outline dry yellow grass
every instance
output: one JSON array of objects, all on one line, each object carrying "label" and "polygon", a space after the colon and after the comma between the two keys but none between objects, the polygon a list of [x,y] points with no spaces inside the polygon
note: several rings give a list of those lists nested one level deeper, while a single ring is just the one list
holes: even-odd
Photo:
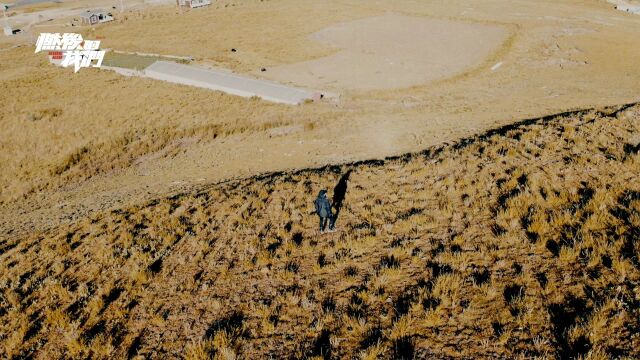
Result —
[{"label": "dry yellow grass", "polygon": [[[291,124],[294,118],[305,124],[311,109],[303,107],[290,107],[230,96],[220,93],[163,83],[141,78],[126,78],[111,72],[87,70],[74,74],[49,65],[42,56],[34,56],[29,48],[23,47],[9,53],[1,53],[0,58],[14,65],[2,71],[9,74],[0,84],[0,88],[6,101],[0,111],[0,126],[3,130],[0,152],[1,172],[0,204],[43,190],[51,190],[101,174],[128,167],[136,161],[144,160],[143,156],[156,153],[160,157],[170,157],[195,143],[219,140],[232,134],[259,132]],[[316,111],[314,120],[322,119],[324,110]],[[154,92],[147,92],[152,86]]]},{"label": "dry yellow grass", "polygon": [[[640,358],[640,182],[640,156],[633,138],[640,126],[640,105],[618,110],[586,111],[522,123],[448,145],[397,158],[239,180],[92,216],[48,231],[0,240],[0,351],[9,357],[76,358],[250,358],[531,358]],[[332,188],[351,170],[336,233],[318,236],[311,201],[321,187]]]},{"label": "dry yellow grass", "polygon": [[[224,1],[204,9],[178,13],[174,7],[152,7],[125,13],[116,22],[95,27],[63,27],[64,20],[41,23],[26,37],[0,38],[0,204],[0,232],[48,228],[97,210],[168,194],[177,180],[191,186],[273,171],[348,162],[411,152],[522,119],[566,110],[637,101],[640,85],[636,59],[640,58],[640,24],[629,16],[595,0],[529,1],[507,2],[497,0],[379,1],[244,0]],[[343,92],[338,104],[308,104],[295,108],[227,96],[223,94],[88,69],[76,74],[53,67],[28,46],[9,49],[9,45],[42,31],[79,31],[87,38],[101,37],[105,48],[197,57],[197,62],[266,77],[271,67],[320,58],[340,50],[310,40],[309,35],[339,23],[388,13],[475,23],[500,25],[511,32],[508,40],[479,66],[447,79],[404,89]],[[80,6],[77,1],[60,5],[67,8]],[[498,61],[503,63],[496,71],[490,70]]]}]

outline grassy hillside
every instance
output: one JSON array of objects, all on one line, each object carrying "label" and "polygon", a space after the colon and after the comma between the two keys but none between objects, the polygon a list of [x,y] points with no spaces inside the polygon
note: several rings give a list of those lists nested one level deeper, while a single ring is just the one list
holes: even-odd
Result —
[{"label": "grassy hillside", "polygon": [[[304,358],[497,358],[529,357],[568,358],[640,357],[640,157],[636,143],[640,124],[640,105],[615,109],[587,111],[528,121],[456,143],[393,159],[264,176],[212,186],[197,193],[182,194],[133,207],[95,215],[80,222],[22,238],[0,239],[0,352],[15,358],[135,358]],[[315,194],[325,186],[331,195],[346,190],[335,233],[319,235],[312,207]]]}]

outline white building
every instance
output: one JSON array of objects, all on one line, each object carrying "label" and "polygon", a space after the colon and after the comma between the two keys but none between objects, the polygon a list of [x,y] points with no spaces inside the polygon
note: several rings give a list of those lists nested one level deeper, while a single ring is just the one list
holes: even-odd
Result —
[{"label": "white building", "polygon": [[626,0],[608,0],[608,2],[614,4],[616,9],[622,11],[634,14],[640,14],[640,5],[637,1],[635,2],[630,2]]},{"label": "white building", "polygon": [[110,22],[114,20],[111,14],[101,10],[88,10],[80,16],[82,24],[93,25],[100,23]]},{"label": "white building", "polygon": [[200,7],[207,6],[211,4],[211,0],[177,0],[177,5],[181,7],[197,8]]},{"label": "white building", "polygon": [[615,7],[619,10],[635,14],[640,14],[640,6],[636,6],[625,4],[623,5],[618,5]]}]

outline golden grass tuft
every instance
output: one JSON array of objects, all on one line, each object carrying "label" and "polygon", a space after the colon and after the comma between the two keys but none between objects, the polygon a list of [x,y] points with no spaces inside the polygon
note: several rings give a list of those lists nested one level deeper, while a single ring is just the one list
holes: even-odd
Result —
[{"label": "golden grass tuft", "polygon": [[[473,143],[390,160],[238,180],[87,217],[72,224],[0,242],[0,349],[9,357],[242,359],[247,358],[351,358],[366,359],[431,358],[638,358],[640,320],[640,197],[638,153],[625,154],[624,145],[632,133],[629,120],[639,116],[637,106],[622,113],[585,114],[550,119],[473,139]],[[312,196],[322,187],[332,189],[348,169],[352,171],[335,233],[318,235]]]}]

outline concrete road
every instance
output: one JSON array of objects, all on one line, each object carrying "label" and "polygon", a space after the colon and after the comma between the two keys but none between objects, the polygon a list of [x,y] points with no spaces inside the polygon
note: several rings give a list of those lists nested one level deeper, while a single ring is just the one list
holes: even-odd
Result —
[{"label": "concrete road", "polygon": [[145,69],[144,74],[150,78],[215,90],[238,96],[247,97],[256,96],[269,101],[294,105],[299,104],[307,100],[319,98],[320,94],[305,90],[295,88],[268,81],[255,79],[226,72],[201,68],[193,66],[164,61],[158,61]]}]

